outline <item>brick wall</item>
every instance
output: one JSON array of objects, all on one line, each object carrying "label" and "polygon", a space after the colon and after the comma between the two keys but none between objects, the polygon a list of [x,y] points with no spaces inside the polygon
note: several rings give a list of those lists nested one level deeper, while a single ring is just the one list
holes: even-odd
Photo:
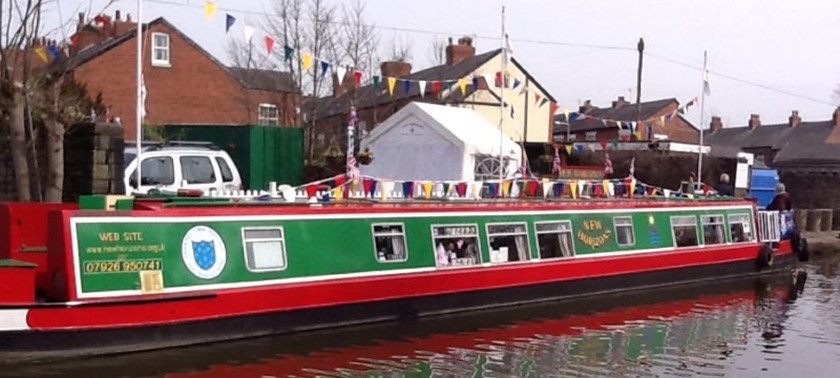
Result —
[{"label": "brick wall", "polygon": [[809,173],[798,171],[794,169],[784,169],[779,171],[780,181],[785,184],[786,190],[790,193],[792,204],[795,208],[810,209],[815,209],[819,208],[828,209],[834,209],[836,213],[840,212],[840,195],[837,194],[840,187],[840,171],[821,173]]},{"label": "brick wall", "polygon": [[[170,67],[156,67],[151,64],[151,45],[144,52],[144,80],[147,90],[145,124],[216,124],[239,125],[255,123],[259,102],[269,102],[277,105],[281,115],[295,121],[286,124],[296,125],[296,94],[268,94],[257,91],[248,91],[216,61],[163,22],[152,24],[150,32],[168,33],[170,40]],[[88,92],[92,94],[101,93],[104,104],[111,106],[111,116],[120,118],[124,126],[125,139],[134,139],[136,120],[135,114],[136,92],[136,39],[132,38],[84,64],[74,71],[74,79],[86,85]],[[147,41],[152,37],[147,33]]]}]

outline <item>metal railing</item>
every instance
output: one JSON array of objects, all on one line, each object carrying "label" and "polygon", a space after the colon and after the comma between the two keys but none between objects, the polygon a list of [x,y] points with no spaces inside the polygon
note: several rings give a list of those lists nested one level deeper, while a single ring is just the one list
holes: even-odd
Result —
[{"label": "metal railing", "polygon": [[776,242],[780,241],[782,232],[781,231],[781,219],[779,211],[758,211],[758,220],[759,242]]}]

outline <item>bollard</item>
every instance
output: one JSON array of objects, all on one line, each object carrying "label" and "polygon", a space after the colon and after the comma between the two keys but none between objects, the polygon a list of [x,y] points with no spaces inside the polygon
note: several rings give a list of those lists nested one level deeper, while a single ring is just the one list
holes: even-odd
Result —
[{"label": "bollard", "polygon": [[820,231],[832,231],[833,214],[833,210],[829,209],[819,209],[820,217]]},{"label": "bollard", "polygon": [[794,209],[794,221],[795,227],[799,230],[806,230],[806,223],[808,212],[808,210],[804,209]]},{"label": "bollard", "polygon": [[809,209],[807,214],[806,225],[806,231],[820,231],[820,216],[818,211],[814,209]]}]

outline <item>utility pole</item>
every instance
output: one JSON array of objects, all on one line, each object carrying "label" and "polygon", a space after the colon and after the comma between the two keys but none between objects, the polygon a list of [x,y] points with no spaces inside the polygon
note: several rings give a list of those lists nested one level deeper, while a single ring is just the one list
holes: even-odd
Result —
[{"label": "utility pole", "polygon": [[642,127],[641,122],[641,94],[642,76],[643,60],[644,46],[644,42],[642,38],[640,38],[637,46],[638,52],[637,84],[636,95],[636,100],[637,120],[636,127]]}]

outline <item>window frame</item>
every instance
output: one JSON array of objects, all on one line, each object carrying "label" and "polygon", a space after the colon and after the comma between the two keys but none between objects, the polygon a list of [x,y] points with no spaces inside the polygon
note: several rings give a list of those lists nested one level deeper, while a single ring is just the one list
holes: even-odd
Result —
[{"label": "window frame", "polygon": [[589,132],[585,132],[585,142],[597,142],[597,131],[587,131]]},{"label": "window frame", "polygon": [[[371,223],[372,250],[373,249],[374,260],[379,263],[398,263],[407,262],[409,258],[409,254],[405,224],[401,222],[388,222],[384,223]],[[400,226],[402,232],[398,235],[401,235],[403,239],[403,246],[405,250],[405,256],[403,259],[395,260],[380,260],[377,253],[376,246],[376,236],[394,235],[398,234],[387,234],[377,235],[375,229],[376,226]]]},{"label": "window frame", "polygon": [[[574,240],[574,232],[571,220],[549,220],[547,221],[537,221],[533,222],[534,228],[535,240],[537,245],[538,251],[536,260],[553,260],[570,259],[576,257],[576,252]],[[560,233],[564,233],[568,232],[571,236],[570,240],[571,254],[570,256],[566,256],[547,258],[544,259],[539,253],[540,246],[539,239],[539,235],[550,233],[555,234]],[[568,231],[564,230],[556,231],[538,231],[537,226],[543,224],[568,224]]]},{"label": "window frame", "polygon": [[[221,156],[215,156],[215,160],[219,168],[221,179],[223,183],[228,183],[233,182],[235,178],[233,172],[225,158]],[[229,180],[226,175],[226,174],[229,175]]]},{"label": "window frame", "polygon": [[[443,269],[452,268],[467,268],[483,265],[483,252],[481,246],[481,240],[480,229],[477,223],[458,223],[456,224],[430,224],[430,232],[432,252],[435,259],[435,267],[438,269],[445,268]],[[476,231],[475,237],[476,241],[476,246],[478,261],[472,265],[457,265],[453,266],[451,265],[442,267],[437,265],[437,246],[435,242],[436,237],[434,231],[436,227],[474,227]],[[454,235],[450,238],[456,238],[464,235]]]},{"label": "window frame", "polygon": [[[531,261],[530,238],[527,222],[521,221],[519,222],[493,222],[485,224],[485,234],[486,242],[489,249],[491,244],[490,241],[491,236],[519,236],[524,235],[526,240],[526,259],[519,261],[507,261],[503,263],[519,263]],[[495,226],[510,226],[512,225],[519,225],[523,226],[523,231],[518,233],[495,233],[491,234],[490,227]]]},{"label": "window frame", "polygon": [[[157,32],[151,32],[151,52],[150,56],[151,60],[151,65],[154,67],[171,67],[171,39],[169,33]],[[158,46],[156,43],[156,37],[160,36],[165,38],[166,42],[166,46]],[[166,59],[157,59],[156,54],[157,50],[162,50],[166,52]]]},{"label": "window frame", "polygon": [[[727,214],[726,220],[727,224],[727,230],[729,237],[730,243],[736,244],[749,243],[753,243],[756,241],[756,237],[754,223],[750,222],[752,218],[750,214],[746,213],[733,213],[731,214]],[[750,236],[749,240],[742,241],[738,242],[734,242],[731,233],[731,225],[733,224],[732,219],[734,217],[740,217],[742,216],[746,218],[743,222],[739,221],[734,223],[741,224],[748,224],[750,227],[749,237]]]},{"label": "window frame", "polygon": [[[279,109],[276,104],[266,103],[261,103],[258,105],[257,124],[261,126],[279,126]],[[265,109],[270,109],[274,111],[274,117],[263,117],[262,111],[265,107]],[[273,120],[274,123],[269,123]]]},{"label": "window frame", "polygon": [[[626,216],[614,216],[612,220],[613,222],[614,230],[616,237],[616,245],[619,247],[630,247],[635,246],[636,239],[635,236],[635,228],[633,222],[633,217],[628,215]],[[632,242],[628,244],[623,244],[619,241],[618,234],[619,236],[618,229],[619,225],[618,224],[618,220],[625,220],[625,219],[629,221],[629,225],[622,225],[622,227],[630,226],[630,234],[632,238]]]},{"label": "window frame", "polygon": [[[671,215],[669,219],[669,224],[671,232],[673,244],[673,248],[695,248],[703,245],[699,242],[703,239],[698,235],[697,216],[696,213],[695,215]],[[675,228],[675,224],[674,222],[675,218],[692,218],[695,232],[695,239],[697,243],[691,246],[679,246],[677,243]],[[681,226],[687,226],[686,224]]]},{"label": "window frame", "polygon": [[[700,214],[700,228],[702,236],[702,245],[718,245],[725,244],[729,243],[730,239],[727,225],[726,221],[726,217],[722,214]],[[721,225],[723,228],[723,238],[724,240],[720,243],[710,244],[706,244],[705,235],[705,231],[704,227],[707,225],[704,221],[703,217],[719,217],[721,221],[720,223],[707,223],[710,225]]]},{"label": "window frame", "polygon": [[[288,268],[289,264],[287,256],[287,245],[285,241],[285,231],[283,226],[252,226],[247,227],[241,227],[240,231],[242,244],[242,248],[245,265],[246,270],[253,273],[260,273],[282,271],[286,270]],[[267,239],[262,238],[258,239],[246,239],[245,234],[246,231],[264,231],[262,230],[280,231],[280,236],[279,240],[282,246],[282,253],[283,265],[278,268],[251,269],[249,265],[247,245],[249,241],[253,242],[254,240],[263,241],[277,241],[278,239],[271,238]]]}]

